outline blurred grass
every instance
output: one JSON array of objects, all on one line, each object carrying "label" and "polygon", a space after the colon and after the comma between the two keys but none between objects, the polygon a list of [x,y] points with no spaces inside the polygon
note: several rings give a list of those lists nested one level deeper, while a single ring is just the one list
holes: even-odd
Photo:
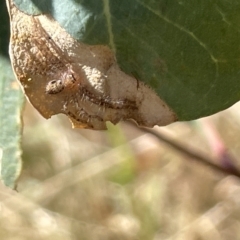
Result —
[{"label": "blurred grass", "polygon": [[[23,156],[23,171],[18,182],[18,193],[1,186],[0,195],[1,206],[0,225],[0,239],[23,240],[32,239],[85,240],[113,240],[117,239],[126,240],[204,240],[211,239],[218,240],[240,240],[240,182],[238,178],[222,174],[193,161],[188,161],[187,157],[149,135],[130,125],[123,123],[117,126],[109,125],[109,130],[104,132],[87,130],[71,129],[71,125],[63,115],[47,120],[43,119],[31,106],[27,105],[24,113]],[[231,108],[208,118],[199,120],[194,122],[176,123],[164,128],[155,128],[155,130],[171,136],[180,142],[200,151],[211,157],[220,157],[217,147],[222,145],[235,160],[235,164],[239,167],[240,141],[240,103]],[[215,132],[216,138],[209,137],[210,132]]]}]

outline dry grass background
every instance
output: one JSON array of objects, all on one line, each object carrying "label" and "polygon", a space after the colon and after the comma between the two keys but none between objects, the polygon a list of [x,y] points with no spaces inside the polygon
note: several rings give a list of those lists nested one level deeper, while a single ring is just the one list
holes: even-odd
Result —
[{"label": "dry grass background", "polygon": [[[109,130],[102,132],[72,129],[67,119],[63,116],[54,117],[49,120],[43,119],[28,103],[24,112],[23,149],[23,167],[16,192],[1,186],[0,195],[0,239],[13,240],[43,239],[60,240],[168,240],[203,240],[207,239],[222,240],[240,240],[240,180],[236,177],[216,171],[197,162],[166,144],[128,124],[122,123],[117,126],[109,125]],[[240,163],[240,103],[227,110],[207,118],[191,122],[175,123],[167,127],[154,129],[192,148],[221,164],[223,160],[231,158],[238,167]]]}]

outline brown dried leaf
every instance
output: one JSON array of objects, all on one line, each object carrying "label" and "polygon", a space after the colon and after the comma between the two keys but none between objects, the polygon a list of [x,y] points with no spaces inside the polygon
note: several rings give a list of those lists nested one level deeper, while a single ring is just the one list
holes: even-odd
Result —
[{"label": "brown dried leaf", "polygon": [[168,106],[149,88],[134,78],[121,71],[117,64],[114,54],[108,47],[100,45],[96,46],[91,46],[78,42],[67,33],[51,16],[43,14],[36,16],[28,15],[18,10],[11,0],[7,0],[8,10],[10,15],[11,23],[10,57],[15,74],[22,86],[27,97],[32,104],[45,118],[49,118],[53,115],[60,113],[66,114],[72,121],[73,127],[97,129],[106,129],[105,121],[110,121],[115,124],[121,120],[129,119],[133,119],[140,125],[150,127],[157,125],[166,125],[176,120],[176,116]]}]

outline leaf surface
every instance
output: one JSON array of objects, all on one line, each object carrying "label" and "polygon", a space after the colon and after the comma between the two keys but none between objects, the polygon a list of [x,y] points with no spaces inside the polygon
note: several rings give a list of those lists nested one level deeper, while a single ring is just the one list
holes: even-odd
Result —
[{"label": "leaf surface", "polygon": [[228,1],[223,0],[215,1],[210,0],[202,1],[193,1],[183,0],[179,1],[155,0],[137,0],[133,1],[123,0],[105,0],[101,1],[87,0],[64,0],[60,1],[54,0],[15,0],[18,7],[29,13],[49,12],[73,37],[87,44],[105,44],[110,46],[115,52],[119,65],[126,73],[134,75],[138,79],[151,86],[157,93],[176,112],[179,120],[190,120],[217,112],[230,106],[239,100],[240,93],[238,84],[240,75],[239,67],[240,63],[239,52],[240,33],[239,29],[240,3],[232,0]]},{"label": "leaf surface", "polygon": [[20,116],[23,103],[23,95],[21,90],[13,75],[11,67],[9,61],[0,55],[0,120],[0,145],[1,175],[1,179],[4,183],[6,185],[14,189],[16,179],[17,179],[21,170],[21,152],[20,148],[21,132],[21,120]]}]

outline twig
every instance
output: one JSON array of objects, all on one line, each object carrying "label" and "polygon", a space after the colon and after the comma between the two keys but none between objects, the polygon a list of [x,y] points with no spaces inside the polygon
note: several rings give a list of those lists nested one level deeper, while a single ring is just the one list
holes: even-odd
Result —
[{"label": "twig", "polygon": [[[221,166],[217,165],[213,163],[214,161],[197,150],[189,147],[189,146],[181,144],[170,137],[163,134],[147,128],[140,128],[141,132],[148,133],[155,137],[160,141],[165,143],[172,147],[174,149],[189,157],[190,158],[187,159],[196,161],[217,171],[228,175],[233,175],[239,178],[240,178],[240,173],[236,167],[235,166],[231,168],[224,168]],[[130,123],[131,125],[136,127],[135,125]]]}]

